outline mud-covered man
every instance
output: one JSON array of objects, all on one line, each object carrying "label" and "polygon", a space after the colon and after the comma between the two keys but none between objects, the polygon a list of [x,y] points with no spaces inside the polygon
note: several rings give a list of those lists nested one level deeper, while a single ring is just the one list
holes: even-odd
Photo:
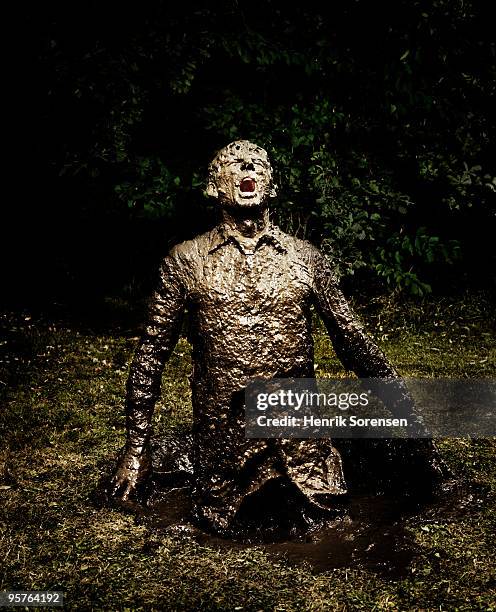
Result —
[{"label": "mud-covered man", "polygon": [[[247,141],[235,141],[219,151],[210,165],[207,193],[218,200],[223,221],[211,231],[174,247],[162,263],[159,284],[151,302],[149,320],[133,361],[129,378],[126,403],[127,443],[121,454],[111,487],[113,496],[127,500],[149,473],[149,446],[154,405],[159,395],[163,367],[178,339],[184,311],[189,313],[193,356],[192,395],[193,408],[192,489],[193,515],[199,523],[218,532],[227,533],[244,499],[274,479],[287,480],[312,505],[321,506],[323,501],[347,492],[340,455],[330,440],[247,440],[244,435],[243,391],[252,378],[312,377],[314,370],[310,307],[315,306],[326,326],[338,356],[346,368],[361,377],[399,378],[380,350],[361,329],[337,285],[334,273],[325,257],[309,243],[286,234],[269,222],[268,200],[276,195],[271,166],[266,151]],[[439,471],[434,447],[430,443],[420,452],[434,474]],[[405,392],[404,400],[407,404],[411,401]]]}]

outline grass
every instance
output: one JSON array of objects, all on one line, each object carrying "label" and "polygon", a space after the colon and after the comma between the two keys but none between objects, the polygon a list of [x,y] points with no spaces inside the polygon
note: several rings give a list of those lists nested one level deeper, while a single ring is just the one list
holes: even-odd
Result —
[{"label": "grass", "polygon": [[[118,327],[95,331],[92,327],[50,320],[27,313],[2,314],[3,339],[0,348],[0,383],[3,407],[0,413],[0,589],[63,590],[70,610],[192,610],[496,610],[494,557],[496,460],[493,440],[446,440],[439,442],[445,460],[461,475],[490,489],[484,502],[456,519],[413,517],[406,522],[418,552],[405,577],[393,580],[366,569],[351,566],[316,574],[310,565],[294,565],[255,546],[246,548],[203,546],[186,534],[153,532],[122,510],[97,507],[91,499],[101,475],[108,471],[124,439],[123,398],[129,363],[136,341],[137,331],[124,332]],[[375,302],[360,310],[369,330],[404,376],[496,376],[496,343],[493,323],[487,319],[491,308],[482,296],[455,301],[443,300],[405,304]],[[181,339],[164,373],[162,398],[156,410],[156,429],[163,432],[189,426],[191,409],[187,376],[191,368],[189,344]],[[341,370],[325,334],[317,332],[316,361],[319,372],[334,374]]]}]

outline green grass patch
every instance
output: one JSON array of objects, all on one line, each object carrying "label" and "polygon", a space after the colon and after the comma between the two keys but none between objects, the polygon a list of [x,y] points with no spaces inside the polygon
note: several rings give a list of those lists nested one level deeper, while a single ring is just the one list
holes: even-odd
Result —
[{"label": "green grass patch", "polygon": [[[460,474],[490,490],[484,502],[456,518],[413,517],[406,522],[418,552],[405,577],[392,581],[371,570],[351,566],[317,574],[310,565],[294,565],[257,547],[204,547],[186,534],[164,535],[152,532],[124,511],[96,507],[91,498],[99,479],[109,468],[124,440],[123,398],[130,360],[139,332],[98,332],[8,312],[2,316],[3,340],[0,349],[0,438],[0,589],[63,590],[70,610],[193,610],[496,610],[494,557],[496,463],[493,440],[444,440],[439,443],[446,462]],[[357,308],[369,331],[404,376],[495,376],[496,360],[494,325],[488,318],[488,305],[480,295],[478,299],[398,304],[372,303],[365,310]],[[155,414],[155,428],[159,433],[189,426],[192,418],[188,377],[191,370],[191,352],[187,341],[181,340],[164,372],[162,397]],[[316,364],[321,374],[344,374],[321,327],[316,334]]]}]

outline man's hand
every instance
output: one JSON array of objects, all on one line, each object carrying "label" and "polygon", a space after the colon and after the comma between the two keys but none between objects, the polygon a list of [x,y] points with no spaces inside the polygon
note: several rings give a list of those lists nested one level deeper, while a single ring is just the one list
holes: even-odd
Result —
[{"label": "man's hand", "polygon": [[128,501],[133,497],[138,486],[144,482],[151,471],[151,460],[150,455],[147,449],[133,447],[126,444],[117,462],[117,468],[110,482],[108,489],[108,496],[124,501]]}]

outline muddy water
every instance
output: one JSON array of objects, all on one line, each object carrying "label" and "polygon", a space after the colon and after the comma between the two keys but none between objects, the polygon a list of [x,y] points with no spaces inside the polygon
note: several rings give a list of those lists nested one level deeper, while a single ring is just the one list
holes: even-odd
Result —
[{"label": "muddy water", "polygon": [[293,520],[289,523],[285,514],[278,516],[274,513],[274,501],[270,495],[258,500],[255,516],[267,519],[257,525],[256,520],[246,522],[229,538],[223,538],[206,533],[189,522],[190,500],[189,488],[185,486],[164,490],[156,489],[146,505],[133,508],[139,522],[147,526],[151,534],[183,534],[203,545],[219,549],[240,550],[255,546],[276,557],[283,557],[292,564],[309,563],[317,573],[340,567],[366,568],[391,578],[399,578],[407,574],[416,552],[415,544],[406,526],[408,518],[417,517],[419,521],[455,520],[473,508],[479,508],[485,493],[473,486],[452,483],[436,500],[421,504],[391,496],[377,495],[351,495],[342,507],[338,516],[322,520]]}]

